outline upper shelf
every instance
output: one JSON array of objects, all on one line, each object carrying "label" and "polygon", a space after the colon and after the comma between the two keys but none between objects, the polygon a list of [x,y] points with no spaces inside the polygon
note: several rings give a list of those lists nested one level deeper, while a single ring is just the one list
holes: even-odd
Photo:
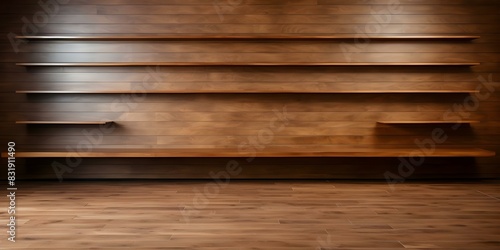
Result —
[{"label": "upper shelf", "polygon": [[214,34],[171,34],[169,35],[84,35],[64,36],[54,35],[26,36],[16,36],[17,39],[36,40],[56,40],[79,41],[130,41],[153,40],[337,40],[360,39],[387,40],[469,40],[478,39],[480,36],[466,35],[396,35],[386,35],[364,36],[360,37],[359,35],[317,35],[295,34],[228,34],[224,35]]},{"label": "upper shelf", "polygon": [[[272,90],[274,89],[263,90],[251,89],[253,90],[243,89],[210,90],[198,89],[189,90],[185,89],[180,90],[157,90],[141,91],[141,93],[158,94],[226,94],[249,93],[312,93],[341,94],[343,93],[347,94],[351,93],[356,94],[389,94],[393,93],[410,94],[414,93],[415,94],[451,93],[464,94],[479,93],[479,90],[401,90]],[[22,94],[133,94],[139,92],[132,90],[19,90],[15,93]]]},{"label": "upper shelf", "polygon": [[16,63],[16,65],[33,67],[37,66],[50,67],[56,67],[60,66],[65,67],[113,67],[136,66],[475,66],[481,64],[477,62],[400,62],[352,62],[354,63],[346,62],[54,62],[50,63],[45,62],[41,63]]}]

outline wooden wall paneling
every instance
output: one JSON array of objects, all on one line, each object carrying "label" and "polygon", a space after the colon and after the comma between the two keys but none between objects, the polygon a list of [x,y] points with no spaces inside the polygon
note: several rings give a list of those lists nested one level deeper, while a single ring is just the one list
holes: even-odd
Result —
[{"label": "wooden wall paneling", "polygon": [[[219,32],[228,33],[252,33],[256,30],[260,30],[264,34],[280,33],[283,29],[290,30],[286,33],[301,33],[301,31],[308,29],[306,33],[357,34],[352,30],[356,30],[357,25],[343,24],[334,24],[330,25],[320,24],[239,24],[212,24],[202,26],[198,24],[123,24],[119,25],[115,24],[103,24],[96,27],[94,24],[53,24],[45,26],[41,31],[45,33],[60,35],[73,33],[78,28],[79,34],[92,33],[104,35],[109,34],[132,33],[145,34],[184,33],[191,34],[196,33],[218,34]],[[499,25],[479,24],[460,24],[451,27],[445,24],[436,24],[432,26],[421,24],[414,24],[410,26],[406,24],[387,24],[387,29],[384,33],[407,35],[425,33],[432,35],[438,35],[444,33],[459,33],[465,30],[471,33],[475,32],[486,33],[494,33]],[[490,7],[488,12],[484,14],[495,14]]]},{"label": "wooden wall paneling", "polygon": [[[40,53],[72,53],[76,52],[85,53],[103,53],[115,52],[130,53],[153,52],[163,53],[174,52],[199,52],[208,51],[212,53],[235,53],[243,51],[249,52],[278,53],[323,53],[327,52],[332,53],[343,53],[343,48],[338,45],[338,42],[332,41],[319,41],[315,40],[305,41],[259,41],[258,47],[253,41],[204,41],[202,45],[196,41],[190,41],[186,40],[180,41],[175,40],[173,41],[98,41],[67,41],[63,42],[59,41],[31,41],[18,47],[21,52]],[[431,53],[454,53],[458,52],[471,53],[479,53],[500,52],[500,50],[494,43],[459,42],[452,40],[448,42],[438,41],[415,41],[415,40],[400,42],[384,40],[374,42],[363,51],[371,53],[409,53],[407,51]],[[0,49],[1,52],[8,53],[12,52],[12,48],[10,44],[4,44]],[[343,42],[350,42],[348,39]]]}]

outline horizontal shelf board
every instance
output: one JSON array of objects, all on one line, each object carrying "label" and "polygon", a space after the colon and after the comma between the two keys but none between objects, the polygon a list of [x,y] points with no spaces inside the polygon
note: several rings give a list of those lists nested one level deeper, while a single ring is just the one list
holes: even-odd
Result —
[{"label": "horizontal shelf board", "polygon": [[111,121],[16,121],[16,124],[20,124],[37,125],[72,125],[70,124],[79,125],[102,125],[113,122]]},{"label": "horizontal shelf board", "polygon": [[224,35],[212,34],[173,34],[169,35],[128,35],[112,36],[108,35],[102,36],[90,36],[81,35],[73,36],[61,35],[63,36],[53,35],[25,36],[16,36],[17,39],[38,40],[59,40],[92,41],[113,41],[158,40],[336,40],[359,39],[388,40],[469,40],[478,39],[480,36],[468,35],[399,35],[395,36],[387,35],[370,36],[348,35],[316,35],[294,34],[228,34]]},{"label": "horizontal shelf board", "polygon": [[135,66],[473,66],[478,65],[481,63],[473,62],[442,62],[438,63],[432,62],[421,62],[417,63],[411,62],[357,62],[353,63],[345,62],[75,62],[69,62],[67,63],[57,62],[55,63],[17,63],[18,66],[28,66],[32,67],[37,66],[52,67],[56,66],[67,67],[112,67]]},{"label": "horizontal shelf board", "polygon": [[473,120],[469,120],[451,121],[441,121],[435,120],[437,121],[428,120],[430,121],[379,121],[376,123],[385,124],[466,124],[479,123],[480,121]]},{"label": "horizontal shelf board", "polygon": [[[226,93],[230,94],[245,93],[319,93],[317,94],[325,93],[338,94],[344,93],[348,94],[350,93],[371,94],[410,93],[460,93],[479,93],[479,90],[324,90],[320,91],[312,90],[311,91],[305,90],[157,90],[159,91],[152,90],[148,91],[141,91],[141,93],[158,94],[181,94],[198,93],[202,94],[204,93],[208,94],[212,93],[217,94],[222,94]],[[15,92],[19,94],[128,94],[139,93],[136,91],[127,90],[105,91],[96,91],[90,90],[74,91],[30,90],[21,90]]]},{"label": "horizontal shelf board", "polygon": [[[293,148],[275,149],[269,148],[261,152],[258,152],[257,157],[397,157],[416,156],[419,154],[426,157],[490,157],[495,155],[495,152],[476,148],[437,148],[430,154],[423,154],[419,149],[413,148],[386,148],[382,149],[364,148],[333,148],[330,150],[308,148]],[[65,150],[57,151],[28,151],[24,152],[20,151],[16,152],[16,157],[21,158],[69,157],[100,158],[122,158],[173,157],[250,157],[248,152],[241,152],[237,149],[221,148],[211,148],[209,149],[161,149],[119,150],[96,150],[92,152],[69,152]],[[2,153],[2,157],[7,157],[7,153]]]}]

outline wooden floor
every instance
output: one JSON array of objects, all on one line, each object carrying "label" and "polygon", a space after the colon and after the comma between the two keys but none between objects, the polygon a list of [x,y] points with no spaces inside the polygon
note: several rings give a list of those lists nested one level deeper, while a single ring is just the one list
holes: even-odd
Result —
[{"label": "wooden floor", "polygon": [[[0,209],[3,236],[0,240],[0,249],[346,249],[500,249],[500,182],[430,183],[403,183],[391,187],[384,182],[284,181],[232,181],[228,184],[205,181],[66,181],[62,182],[18,182],[17,202],[18,234],[17,243],[9,243],[5,231],[7,219],[6,209]],[[2,207],[8,208],[5,196],[1,200]]]}]

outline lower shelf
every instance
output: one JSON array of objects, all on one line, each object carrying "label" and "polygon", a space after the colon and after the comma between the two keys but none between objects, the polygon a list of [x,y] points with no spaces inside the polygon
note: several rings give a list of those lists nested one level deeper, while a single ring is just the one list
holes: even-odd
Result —
[{"label": "lower shelf", "polygon": [[33,63],[25,62],[23,63],[16,63],[17,66],[36,67],[36,66],[47,67],[122,67],[145,66],[476,66],[481,63],[475,62],[43,62]]},{"label": "lower shelf", "polygon": [[376,123],[383,124],[466,124],[479,123],[479,121],[475,120],[463,120],[451,121],[435,120],[431,120],[427,121],[421,120],[423,121],[379,121]]},{"label": "lower shelf", "polygon": [[104,125],[108,123],[110,123],[113,121],[16,121],[16,124],[38,125]]},{"label": "lower shelf", "polygon": [[[416,148],[335,148],[331,150],[308,148],[285,148],[279,149],[275,148],[257,152],[256,157],[403,157],[414,156],[437,157],[490,157],[495,156],[495,152],[477,148],[437,148],[432,153],[426,154]],[[61,158],[70,157],[93,158],[122,158],[177,157],[254,157],[250,152],[241,152],[237,149],[227,148],[211,148],[209,149],[156,149],[148,150],[144,149],[136,150],[104,150],[102,149],[91,152],[84,152],[80,153],[74,152],[68,152],[64,150],[56,151],[34,151],[16,152],[16,158]],[[4,152],[1,157],[8,157],[8,154]]]},{"label": "lower shelf", "polygon": [[[190,90],[186,89],[175,89],[171,90],[151,90],[140,92],[142,94],[218,94],[227,94],[250,93],[294,93],[301,94],[305,93],[324,94],[328,93],[329,94],[384,94],[398,93],[405,94],[434,94],[446,93],[467,94],[479,93],[479,90],[434,90],[430,89],[426,90],[354,90],[312,90],[302,89],[298,90],[270,89],[233,89],[215,90],[194,89]],[[140,91],[128,90],[53,90],[17,90],[16,94],[138,94]]]}]

